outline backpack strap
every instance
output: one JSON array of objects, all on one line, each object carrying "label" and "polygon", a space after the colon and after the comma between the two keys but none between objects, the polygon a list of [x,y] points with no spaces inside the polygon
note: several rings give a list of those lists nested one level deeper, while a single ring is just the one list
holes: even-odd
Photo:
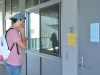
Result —
[{"label": "backpack strap", "polygon": [[[6,40],[7,41],[6,35],[7,37],[7,32],[12,29],[15,29],[13,28],[9,28],[6,32],[5,36]],[[20,53],[19,54],[18,44],[16,42],[17,52],[18,56]],[[14,42],[13,45],[12,45],[10,50],[9,48],[9,45],[8,48],[9,50],[11,51],[13,47],[15,44]],[[8,45],[8,43],[6,44]]]},{"label": "backpack strap", "polygon": [[[13,28],[9,28],[6,32],[5,36],[6,42],[7,42],[7,37],[6,39],[8,31],[12,29],[15,29]],[[8,48],[11,52],[12,47],[13,49],[14,43],[13,44],[10,50],[8,44],[8,42],[7,44]]]},{"label": "backpack strap", "polygon": [[17,52],[18,56],[20,53],[19,54],[18,44],[16,42]]},{"label": "backpack strap", "polygon": [[15,28],[10,28],[6,31],[6,35],[8,31],[12,29],[13,29]]},{"label": "backpack strap", "polygon": [[[15,43],[14,42],[10,50],[11,51]],[[9,49],[9,48],[8,47],[8,49]]]}]

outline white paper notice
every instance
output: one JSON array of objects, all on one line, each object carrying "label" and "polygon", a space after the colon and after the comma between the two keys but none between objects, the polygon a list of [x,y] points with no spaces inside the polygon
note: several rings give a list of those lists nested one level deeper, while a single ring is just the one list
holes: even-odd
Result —
[{"label": "white paper notice", "polygon": [[99,42],[99,23],[91,23],[90,26],[90,42]]}]

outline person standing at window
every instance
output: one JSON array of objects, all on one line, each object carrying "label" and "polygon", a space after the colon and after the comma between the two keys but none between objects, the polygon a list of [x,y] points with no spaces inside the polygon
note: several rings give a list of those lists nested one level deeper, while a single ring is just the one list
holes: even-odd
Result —
[{"label": "person standing at window", "polygon": [[13,26],[9,27],[14,29],[9,30],[7,34],[7,39],[8,47],[11,48],[12,44],[15,43],[12,49],[8,58],[6,62],[6,67],[8,74],[9,75],[20,75],[21,71],[22,59],[22,50],[25,50],[26,48],[26,40],[24,32],[24,28],[23,27],[26,17],[22,14],[18,13],[19,14],[15,14],[14,17],[10,18],[11,21],[12,19],[12,25]]}]

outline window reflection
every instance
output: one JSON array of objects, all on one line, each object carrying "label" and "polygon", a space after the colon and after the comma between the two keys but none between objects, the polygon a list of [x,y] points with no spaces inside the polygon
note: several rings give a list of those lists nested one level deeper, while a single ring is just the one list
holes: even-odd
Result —
[{"label": "window reflection", "polygon": [[48,53],[49,54],[53,54],[58,56],[59,52],[59,38],[58,34],[59,30],[58,31],[59,27],[59,5],[58,4],[56,5],[41,9],[40,15],[41,13],[40,17],[41,15],[41,23],[40,21],[41,25],[40,23],[41,27],[40,26],[41,30],[40,33],[41,31],[40,41],[41,39],[40,44],[41,45],[40,48],[41,52]]},{"label": "window reflection", "polygon": [[51,40],[52,44],[52,49],[54,53],[56,53],[56,49],[57,50],[59,45],[58,40],[56,34],[57,33],[52,33],[50,40]]},{"label": "window reflection", "polygon": [[35,49],[39,50],[39,33],[40,35],[39,30],[39,11],[34,11],[36,12],[31,12],[29,15],[29,26],[30,24],[29,28],[30,26],[29,30],[30,34],[29,36],[31,37],[29,41],[29,49]]}]

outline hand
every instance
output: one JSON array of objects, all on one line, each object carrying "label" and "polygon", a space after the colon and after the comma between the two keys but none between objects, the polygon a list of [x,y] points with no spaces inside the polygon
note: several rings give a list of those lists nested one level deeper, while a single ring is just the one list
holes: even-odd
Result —
[{"label": "hand", "polygon": [[17,29],[18,33],[19,31],[19,26]]},{"label": "hand", "polygon": [[18,29],[20,33],[24,33],[24,28],[20,26]]},{"label": "hand", "polygon": [[26,40],[29,40],[30,38],[31,37],[26,37]]}]

